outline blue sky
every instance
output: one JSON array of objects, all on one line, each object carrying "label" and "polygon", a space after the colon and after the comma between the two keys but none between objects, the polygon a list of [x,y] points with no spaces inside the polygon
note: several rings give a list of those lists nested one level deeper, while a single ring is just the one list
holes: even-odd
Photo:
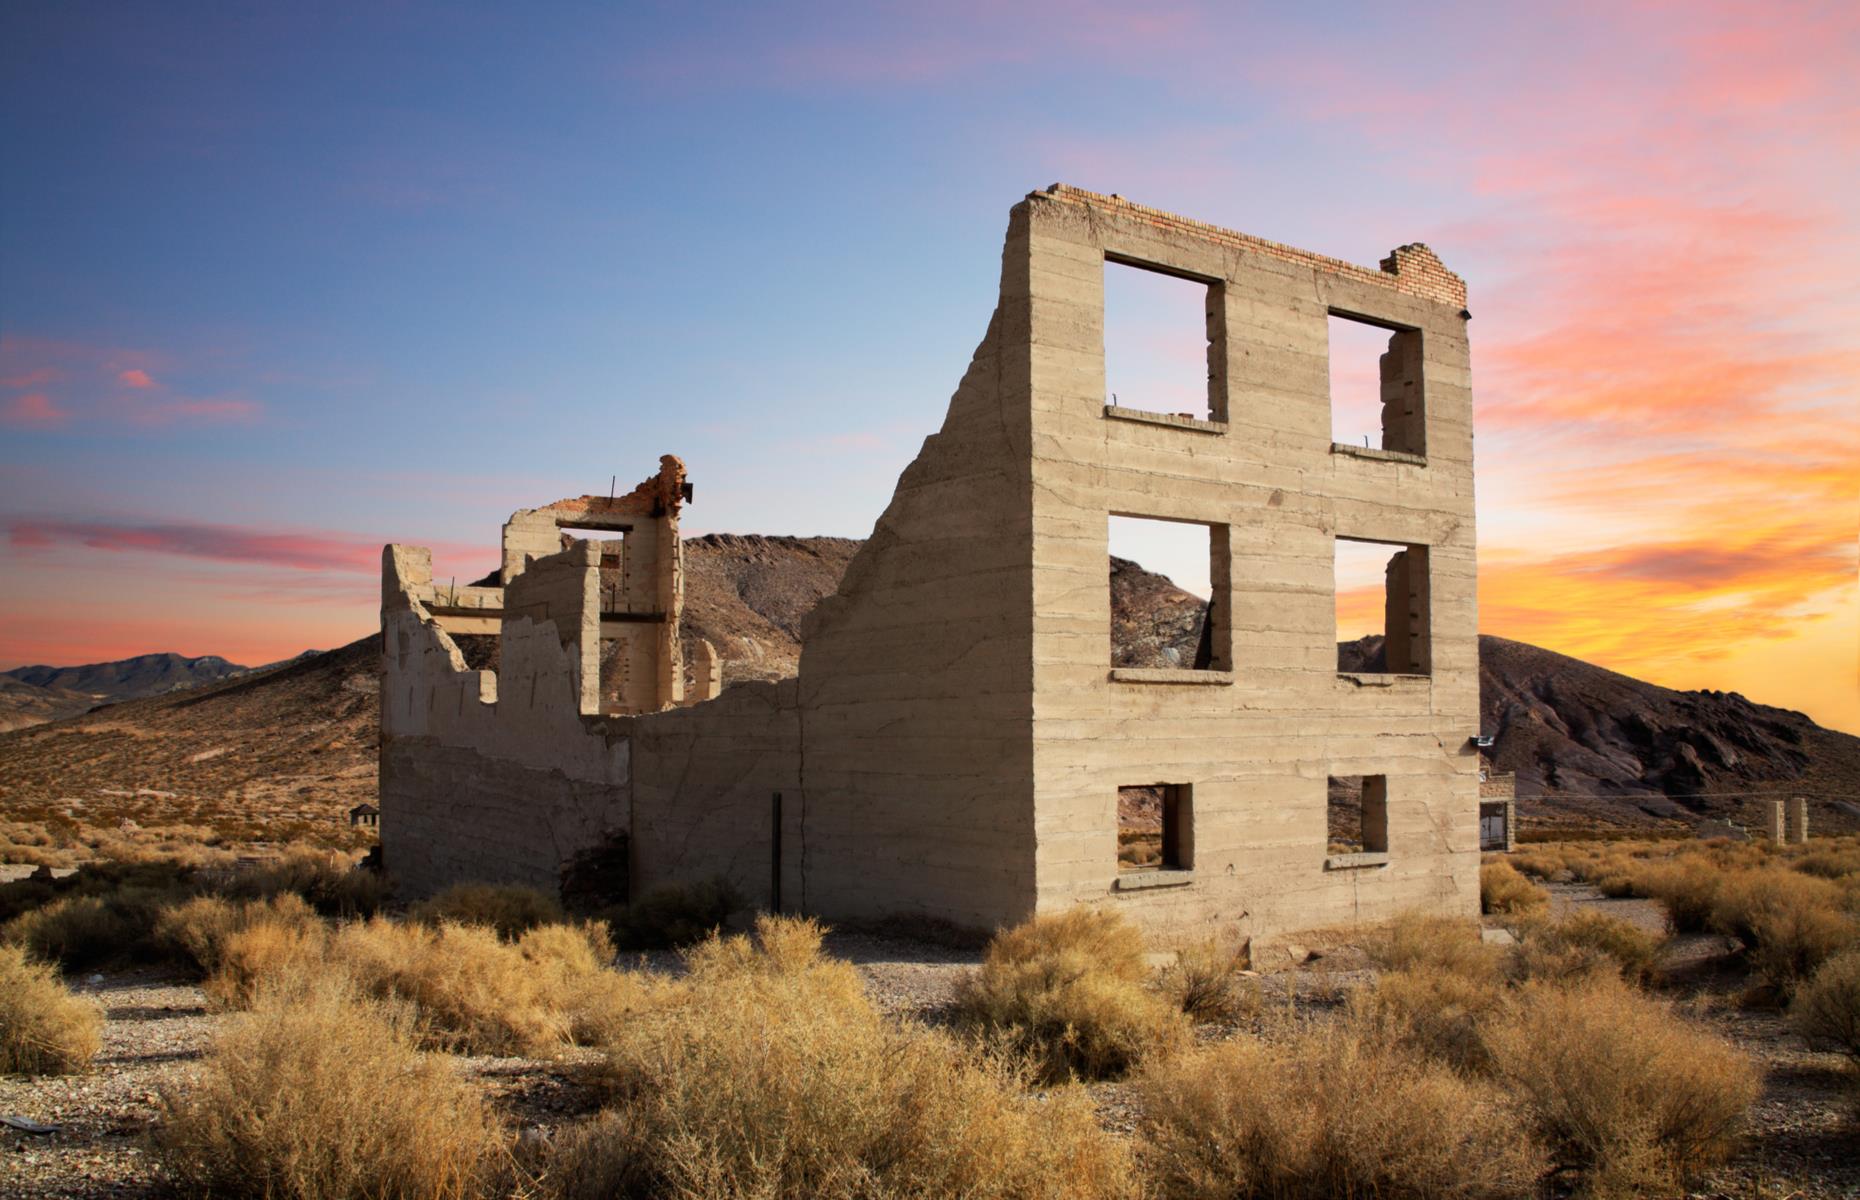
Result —
[{"label": "blue sky", "polygon": [[[1401,242],[1428,241],[1473,287],[1488,627],[1684,686],[1748,686],[1757,696],[1840,714],[1857,676],[1793,683],[1761,664],[1783,646],[1802,669],[1852,640],[1851,522],[1771,522],[1737,537],[1681,486],[1623,501],[1622,481],[1754,465],[1759,507],[1840,509],[1852,441],[1856,22],[1838,6],[1589,9],[1521,16],[1472,5],[1419,16],[1369,6],[853,5],[13,5],[0,18],[0,405],[2,664],[170,649],[253,660],[360,635],[373,621],[372,548],[389,539],[435,544],[442,573],[485,570],[499,523],[515,507],[643,478],[666,451],[685,457],[698,491],[687,529],[864,536],[922,437],[933,430],[992,309],[1006,210],[1027,192],[1060,179],[1367,264]],[[1687,299],[1691,313],[1646,330],[1623,318],[1594,280],[1624,250],[1655,264],[1623,281],[1642,307]],[[1541,351],[1544,337],[1608,334],[1624,343],[1592,373],[1561,374]],[[1171,327],[1165,305],[1132,304],[1132,372]],[[1771,380],[1722,396],[1692,374],[1702,346],[1722,379]],[[1785,436],[1804,419],[1833,432],[1831,450],[1806,455]],[[1768,243],[1762,263],[1721,249],[1755,229]],[[116,590],[128,578],[149,590],[134,606]],[[1678,416],[1718,410],[1717,431]]]}]

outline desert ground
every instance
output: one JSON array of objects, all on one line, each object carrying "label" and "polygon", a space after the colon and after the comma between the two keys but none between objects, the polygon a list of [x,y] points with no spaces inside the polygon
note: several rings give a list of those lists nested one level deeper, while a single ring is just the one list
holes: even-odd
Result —
[{"label": "desert ground", "polygon": [[[1008,1085],[1018,1096],[1082,1106],[1103,1152],[1138,1164],[1134,1174],[1094,1176],[1086,1195],[1316,1194],[1285,1185],[1207,1191],[1190,1180],[1157,1177],[1147,1156],[1167,1133],[1156,1108],[1183,1102],[1162,1081],[1226,1047],[1305,1047],[1312,1031],[1362,1029],[1368,1012],[1377,1036],[1420,1047],[1406,1063],[1453,1060],[1503,1026],[1505,1006],[1528,1006],[1533,989],[1565,991],[1628,976],[1635,1001],[1704,1038],[1705,1053],[1750,1065],[1752,1086],[1720,1145],[1702,1150],[1678,1175],[1608,1182],[1544,1142],[1541,1113],[1515,1091],[1489,1093],[1505,1114],[1497,1136],[1537,1148],[1524,1178],[1475,1178],[1468,1190],[1432,1191],[1398,1175],[1381,1181],[1379,1194],[1839,1197],[1860,1192],[1860,1093],[1854,1064],[1829,1043],[1809,1044],[1799,1014],[1808,978],[1791,972],[1856,954],[1850,906],[1860,881],[1860,843],[1825,838],[1787,853],[1761,845],[1597,842],[1528,845],[1491,871],[1481,931],[1457,930],[1453,947],[1403,954],[1387,929],[1326,929],[1246,958],[1235,952],[1199,980],[1227,998],[1184,1017],[1187,1038],[1115,1061],[1061,1052],[1056,1074],[1037,1033]],[[162,1130],[223,1065],[213,1048],[264,1005],[227,987],[228,974],[290,971],[281,958],[249,970],[232,955],[206,976],[198,960],[69,966],[63,978],[78,1002],[102,1010],[101,1040],[94,1056],[72,1073],[0,1077],[0,1115],[23,1117],[34,1127],[0,1126],[0,1194],[11,1196],[164,1196],[176,1192],[178,1150]],[[611,1034],[595,1030],[487,1053],[483,1033],[433,1041],[428,1054],[486,1110],[505,1163],[494,1189],[538,1195],[578,1195],[553,1156],[583,1153],[604,1109],[628,1110]],[[829,930],[820,961],[849,964],[863,999],[823,1002],[869,1004],[883,1028],[947,1030],[940,1054],[985,1055],[988,1037],[1016,1027],[1007,1017],[978,1015],[973,986],[995,956],[976,942],[933,928]],[[1727,934],[1739,922],[1729,880],[1775,884],[1836,903],[1829,941],[1787,948],[1808,958],[1780,967],[1768,933]],[[602,978],[672,982],[713,969],[670,949],[622,951]],[[1206,947],[1144,948],[1141,990],[1174,1008],[1184,995],[1170,964],[1207,961]],[[1438,988],[1466,955],[1486,956],[1469,977],[1494,1002],[1489,1013]],[[1686,888],[1716,890],[1719,912],[1694,929]],[[448,917],[505,923],[507,903],[479,900]],[[1559,939],[1547,933],[1587,919],[1608,932],[1600,941]],[[1427,1004],[1407,1009],[1394,983],[1430,980]],[[17,916],[4,935],[17,944],[45,935]],[[314,873],[281,883],[324,903]],[[281,893],[271,886],[229,890],[250,905]],[[417,988],[397,985],[415,1007],[442,1003]],[[1490,1070],[1465,1061],[1447,1074],[1473,1080]],[[1601,1046],[1576,1046],[1574,1062],[1608,1057]],[[82,962],[81,934],[53,945]],[[394,920],[407,926],[439,915],[399,912]],[[740,1179],[717,1183],[716,1194],[744,1194]],[[541,906],[505,929],[553,916]],[[1467,1019],[1455,1033],[1440,1019],[1451,1011]],[[469,1189],[411,1194],[493,1194]],[[1081,1015],[1081,1024],[1126,1017]],[[1006,1189],[979,1194],[1060,1194]]]}]

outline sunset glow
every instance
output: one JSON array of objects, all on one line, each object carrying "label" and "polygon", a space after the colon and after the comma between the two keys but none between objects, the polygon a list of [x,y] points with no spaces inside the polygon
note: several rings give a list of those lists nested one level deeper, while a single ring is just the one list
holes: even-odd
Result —
[{"label": "sunset glow", "polygon": [[[1423,240],[1468,281],[1477,426],[1481,628],[1672,687],[1729,689],[1860,733],[1860,87],[1860,10],[1851,5],[1471,6],[1410,14],[1091,4],[746,7],[724,21],[672,9],[355,6],[342,19],[285,8],[235,24],[211,9],[12,8],[0,29],[0,127],[13,160],[0,255],[0,665],[88,662],[165,649],[256,663],[355,639],[374,628],[381,542],[433,544],[438,575],[476,578],[495,562],[498,525],[514,508],[637,481],[668,451],[685,457],[697,489],[685,530],[864,536],[944,406],[988,320],[1008,207],[1059,179],[1368,265],[1400,243]],[[1109,386],[1184,412],[1196,405],[1197,301],[1137,288],[1114,296]],[[1340,637],[1380,628],[1381,592],[1361,571],[1341,577]],[[1333,396],[1374,396],[1374,350],[1334,343]],[[1190,535],[1143,564],[1206,587],[1206,549]]]}]

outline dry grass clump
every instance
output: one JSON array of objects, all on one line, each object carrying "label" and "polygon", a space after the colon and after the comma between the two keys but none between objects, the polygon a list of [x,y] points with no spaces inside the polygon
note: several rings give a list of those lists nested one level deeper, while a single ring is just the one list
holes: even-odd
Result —
[{"label": "dry grass clump", "polygon": [[1714,897],[1711,926],[1741,942],[1753,969],[1772,986],[1785,994],[1829,957],[1855,942],[1860,933],[1853,919],[1841,910],[1843,895],[1841,889],[1828,881],[1785,870],[1739,870],[1724,879]]},{"label": "dry grass clump", "polygon": [[1588,1195],[1667,1194],[1684,1176],[1724,1157],[1747,1109],[1758,1093],[1758,1075],[1747,1056],[1727,1041],[1683,1021],[1666,1005],[1611,977],[1599,976],[1574,986],[1525,984],[1507,1014],[1485,1033],[1496,1073],[1528,1105],[1532,1118],[1560,1166],[1582,1172],[1583,1190]]},{"label": "dry grass clump", "polygon": [[572,1040],[572,1021],[562,1007],[555,972],[538,969],[517,947],[503,942],[489,927],[445,924],[435,928],[377,918],[338,929],[328,952],[338,968],[350,976],[365,995],[406,1000],[417,1008],[428,1045],[470,1053],[545,1057],[557,1053]]},{"label": "dry grass clump", "polygon": [[1613,973],[1632,982],[1643,982],[1651,976],[1661,940],[1625,920],[1591,909],[1580,909],[1558,920],[1522,921],[1515,931],[1521,940],[1513,958],[1514,972],[1524,979],[1565,980],[1586,978],[1597,973]]},{"label": "dry grass clump", "polygon": [[1688,855],[1673,860],[1646,864],[1636,872],[1633,882],[1634,892],[1657,900],[1665,911],[1669,926],[1674,932],[1689,933],[1709,931],[1723,870],[1702,856]]},{"label": "dry grass clump", "polygon": [[1571,866],[1564,852],[1554,848],[1538,846],[1527,850],[1520,850],[1510,853],[1507,857],[1511,865],[1522,874],[1546,881],[1552,880]]},{"label": "dry grass clump", "polygon": [[265,899],[288,891],[301,896],[321,915],[348,918],[369,916],[379,911],[391,895],[391,886],[383,875],[356,867],[354,856],[335,851],[306,850],[293,851],[277,861],[230,873],[217,890],[234,899]]},{"label": "dry grass clump", "polygon": [[70,994],[51,966],[32,960],[20,946],[0,945],[0,1073],[55,1074],[83,1071],[101,1046],[102,1014],[93,1003]]},{"label": "dry grass clump", "polygon": [[164,890],[130,887],[102,894],[66,896],[15,917],[0,930],[0,941],[22,946],[35,957],[74,970],[112,962],[148,961],[160,957],[153,933],[163,907],[177,899],[174,893]]},{"label": "dry grass clump", "polygon": [[1167,1054],[1183,1044],[1188,1025],[1174,1005],[1145,985],[1148,974],[1140,932],[1120,915],[1102,910],[1076,908],[1057,914],[1038,916],[1016,927],[998,932],[989,944],[982,966],[962,979],[957,988],[956,1011],[960,1020],[1035,1060],[1047,1080],[1118,1078],[1147,1056]]},{"label": "dry grass clump", "polygon": [[570,1037],[578,1045],[596,1045],[607,1041],[624,1021],[657,1002],[664,990],[648,977],[610,969],[617,953],[606,928],[596,921],[577,924],[556,923],[536,926],[523,934],[516,945],[520,955],[549,980],[545,992],[566,1019]]},{"label": "dry grass clump", "polygon": [[1464,1071],[1484,1070],[1491,1062],[1483,1031],[1506,1004],[1506,990],[1492,973],[1467,974],[1436,968],[1420,968],[1382,973],[1372,985],[1355,991],[1349,1000],[1352,1017],[1360,1028],[1374,1033],[1377,1039]]},{"label": "dry grass clump", "polygon": [[563,915],[560,903],[537,889],[513,885],[459,884],[448,888],[413,906],[409,912],[410,918],[432,925],[448,922],[492,927],[502,938],[513,939],[538,925],[562,921]]},{"label": "dry grass clump", "polygon": [[1388,1044],[1372,1029],[1349,1021],[1295,1033],[1272,1044],[1248,1038],[1225,1042],[1141,1076],[1144,1115],[1143,1165],[1163,1198],[1246,1197],[1323,1200],[1338,1196],[1404,1196],[1450,1198],[1522,1197],[1532,1195],[1545,1166],[1541,1152],[1520,1128],[1503,1095],[1486,1083]]},{"label": "dry grass clump", "polygon": [[305,929],[321,924],[307,902],[294,893],[284,893],[266,900],[234,902],[215,896],[198,896],[163,910],[157,920],[154,935],[172,957],[198,968],[204,977],[220,972],[225,962],[227,944],[232,937],[257,923]]},{"label": "dry grass clump", "polygon": [[1838,880],[1849,876],[1860,875],[1860,844],[1851,839],[1842,839],[1835,843],[1808,850],[1789,861],[1789,866],[1796,871],[1830,880]]},{"label": "dry grass clump", "polygon": [[262,991],[254,1008],[223,1033],[185,1087],[163,1090],[165,1118],[154,1133],[161,1160],[187,1193],[278,1200],[333,1200],[361,1196],[447,1200],[484,1194],[504,1155],[505,1135],[479,1095],[456,1076],[445,1060],[420,1054],[405,1010],[356,996],[338,979]]},{"label": "dry grass clump", "polygon": [[1517,913],[1538,908],[1548,903],[1550,893],[1533,883],[1510,864],[1501,861],[1483,864],[1480,869],[1480,878],[1482,911],[1486,913]]},{"label": "dry grass clump", "polygon": [[197,937],[201,954],[213,961],[202,987],[209,998],[225,1008],[249,1007],[262,989],[287,987],[331,973],[330,953],[331,935],[326,926],[309,914],[305,903],[292,897],[228,906],[229,912],[201,907],[185,926],[175,925],[173,937]]},{"label": "dry grass clump", "polygon": [[763,916],[755,937],[712,938],[689,953],[690,975],[661,1004],[615,1031],[605,1050],[615,1107],[601,1118],[562,1138],[549,1176],[564,1197],[838,1198],[923,1196],[1008,1197],[1134,1196],[1135,1180],[1122,1142],[1099,1129],[1086,1095],[1067,1088],[1037,1099],[1008,1065],[970,1055],[950,1037],[915,1025],[893,1025],[870,1004],[852,967],[820,956],[820,928],[811,921]]},{"label": "dry grass clump", "polygon": [[745,907],[746,902],[726,880],[717,879],[698,883],[666,885],[651,889],[634,901],[609,913],[609,922],[619,949],[630,951],[673,949],[696,944],[718,930],[731,915]]},{"label": "dry grass clump", "polygon": [[1475,978],[1495,978],[1499,972],[1501,957],[1495,949],[1483,943],[1478,925],[1471,920],[1409,912],[1399,915],[1374,933],[1364,946],[1374,964],[1387,971],[1443,971]]},{"label": "dry grass clump", "polygon": [[1176,948],[1173,960],[1157,973],[1154,986],[1193,1022],[1230,1022],[1250,1016],[1259,1009],[1260,995],[1257,981],[1245,974],[1248,960],[1246,947],[1228,944],[1216,936]]},{"label": "dry grass clump", "polygon": [[1804,983],[1797,988],[1791,1004],[1790,1014],[1798,1031],[1812,1046],[1832,1048],[1846,1054],[1860,1069],[1860,949],[1851,949],[1830,958]]}]

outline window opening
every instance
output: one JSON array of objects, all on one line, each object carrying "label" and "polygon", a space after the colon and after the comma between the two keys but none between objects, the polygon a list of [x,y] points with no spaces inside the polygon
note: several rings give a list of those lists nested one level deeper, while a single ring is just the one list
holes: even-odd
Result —
[{"label": "window opening", "polygon": [[1104,269],[1104,330],[1106,405],[1204,420],[1225,420],[1212,383],[1215,367],[1212,351],[1213,291],[1210,284],[1107,258]]}]

